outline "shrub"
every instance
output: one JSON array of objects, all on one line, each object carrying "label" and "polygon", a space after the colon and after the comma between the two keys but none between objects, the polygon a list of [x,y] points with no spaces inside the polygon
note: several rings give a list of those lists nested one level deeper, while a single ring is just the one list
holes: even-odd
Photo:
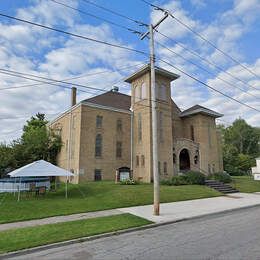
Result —
[{"label": "shrub", "polygon": [[166,185],[170,186],[173,185],[172,182],[172,180],[166,179],[162,180],[160,182],[161,185]]},{"label": "shrub", "polygon": [[132,179],[127,179],[129,180],[120,181],[120,184],[123,185],[135,185],[139,184],[139,182]]},{"label": "shrub", "polygon": [[188,184],[193,184],[204,185],[205,181],[205,175],[203,173],[196,171],[189,171],[184,175],[186,180]]},{"label": "shrub", "polygon": [[172,177],[172,181],[171,179],[172,185],[178,186],[181,185],[187,185],[188,183],[186,179],[186,176],[184,175],[179,175],[181,176],[176,176]]},{"label": "shrub", "polygon": [[186,176],[182,175],[180,176],[173,176],[172,179],[167,179],[163,180],[162,179],[160,183],[163,185],[167,185],[170,186],[172,185],[177,186],[182,185],[186,185],[188,184],[186,178]]},{"label": "shrub", "polygon": [[228,173],[224,172],[217,172],[219,173],[215,173],[211,175],[211,178],[219,181],[225,183],[230,183],[232,180],[231,176]]}]

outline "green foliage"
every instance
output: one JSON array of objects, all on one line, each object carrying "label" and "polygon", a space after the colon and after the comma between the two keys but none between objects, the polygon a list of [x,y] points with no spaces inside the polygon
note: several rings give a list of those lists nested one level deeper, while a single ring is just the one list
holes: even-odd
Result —
[{"label": "green foliage", "polygon": [[232,178],[231,177],[228,173],[224,172],[217,172],[219,173],[215,173],[209,176],[208,175],[208,179],[212,179],[217,180],[224,183],[228,183],[232,182]]},{"label": "green foliage", "polygon": [[190,185],[203,185],[205,182],[205,177],[202,173],[194,171],[190,171],[182,175],[177,176],[173,176],[172,179],[168,180],[162,180],[161,183],[163,185],[167,185],[171,186],[172,185],[176,186],[192,184]]},{"label": "green foliage", "polygon": [[44,114],[40,114],[38,113],[35,117],[31,117],[23,128],[23,133],[20,139],[13,141],[10,145],[0,144],[0,176],[4,176],[9,171],[23,166],[36,160],[44,159],[45,160],[55,164],[56,162],[56,157],[62,146],[61,138],[52,131],[47,126],[48,121],[45,120]]},{"label": "green foliage", "polygon": [[188,184],[193,184],[204,185],[205,183],[205,175],[202,173],[198,171],[189,171],[185,174],[185,178]]},{"label": "green foliage", "polygon": [[159,182],[163,185],[167,185],[170,186],[174,185],[175,186],[186,185],[188,184],[186,178],[186,176],[185,175],[182,175],[178,176],[174,176],[170,179],[161,180],[161,182]]},{"label": "green foliage", "polygon": [[162,185],[166,185],[171,186],[172,184],[173,186],[172,181],[171,179],[164,179],[160,181],[161,186]]},{"label": "green foliage", "polygon": [[0,178],[5,175],[8,171],[13,169],[14,168],[13,161],[13,153],[12,148],[8,146],[5,144],[0,144]]},{"label": "green foliage", "polygon": [[242,119],[238,119],[233,122],[233,124],[225,129],[222,125],[218,128],[222,131],[223,141],[223,156],[224,168],[229,174],[234,175],[248,175],[250,171],[251,167],[255,165],[255,158],[260,156],[260,145],[259,147],[260,140],[260,129],[249,125]]},{"label": "green foliage", "polygon": [[172,185],[178,186],[181,185],[186,185],[188,184],[187,179],[185,175],[179,175],[181,176],[176,176],[172,177]]},{"label": "green foliage", "polygon": [[132,179],[127,179],[129,180],[120,181],[120,184],[123,185],[135,185],[139,184],[139,182]]}]

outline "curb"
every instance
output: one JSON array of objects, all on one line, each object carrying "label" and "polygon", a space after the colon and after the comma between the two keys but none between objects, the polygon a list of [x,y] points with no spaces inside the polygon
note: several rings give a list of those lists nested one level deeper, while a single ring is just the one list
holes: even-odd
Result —
[{"label": "curb", "polygon": [[260,207],[260,204],[255,204],[257,205],[252,205],[239,208],[224,210],[219,212],[209,213],[204,214],[197,216],[184,218],[166,222],[150,224],[138,227],[130,228],[128,229],[115,231],[92,236],[79,238],[60,242],[40,246],[27,249],[23,249],[18,251],[2,254],[0,254],[0,260],[2,259],[6,259],[24,255],[31,253],[34,253],[43,250],[52,249],[68,245],[85,242],[86,241],[90,241],[99,239],[118,235],[123,234],[132,233],[132,232],[144,230],[166,225],[182,222],[190,220],[194,220],[202,218],[209,216],[214,216],[221,215],[227,213],[234,212],[246,209]]}]

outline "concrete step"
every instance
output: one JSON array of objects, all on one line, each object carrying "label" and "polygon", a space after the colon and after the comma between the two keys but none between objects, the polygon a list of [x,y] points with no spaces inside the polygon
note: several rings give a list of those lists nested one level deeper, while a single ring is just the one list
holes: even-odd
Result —
[{"label": "concrete step", "polygon": [[232,193],[240,192],[238,190],[234,189],[231,185],[220,182],[216,180],[206,180],[205,183],[205,185],[216,190],[225,194]]}]

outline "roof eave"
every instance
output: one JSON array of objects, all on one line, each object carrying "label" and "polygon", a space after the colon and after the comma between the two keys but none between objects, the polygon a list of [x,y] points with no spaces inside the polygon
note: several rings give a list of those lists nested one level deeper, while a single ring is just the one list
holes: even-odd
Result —
[{"label": "roof eave", "polygon": [[[150,65],[148,64],[144,66],[139,70],[135,72],[123,80],[126,81],[124,82],[130,83],[135,79],[141,76],[147,72],[150,68]],[[164,76],[172,80],[172,81],[177,79],[181,76],[180,75],[173,73],[161,68],[157,67],[155,67],[155,72]]]},{"label": "roof eave", "polygon": [[193,111],[195,112],[183,113],[184,112],[180,113],[180,117],[182,118],[196,115],[197,114],[203,114],[211,117],[218,118],[223,116],[225,115],[216,112],[212,113],[207,112],[203,111]]}]

